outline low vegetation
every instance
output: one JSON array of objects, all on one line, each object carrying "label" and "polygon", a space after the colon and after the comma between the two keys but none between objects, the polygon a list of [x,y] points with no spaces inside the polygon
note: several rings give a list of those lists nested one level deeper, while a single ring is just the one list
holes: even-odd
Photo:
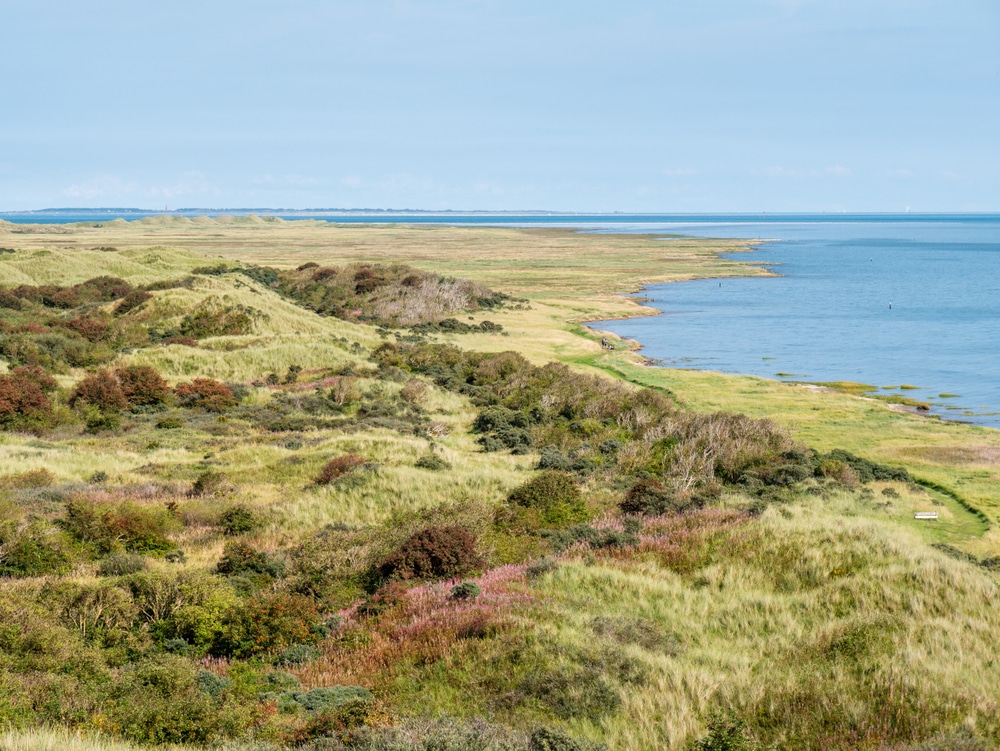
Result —
[{"label": "low vegetation", "polygon": [[[114,751],[168,744],[246,751],[297,749],[588,751],[599,749],[981,749],[1000,742],[1000,664],[991,658],[1000,628],[1000,551],[991,538],[994,515],[978,485],[953,487],[939,467],[807,425],[794,431],[739,390],[683,388],[685,375],[651,376],[616,355],[568,356],[531,328],[538,308],[559,302],[528,291],[525,275],[513,274],[514,293],[534,295],[529,304],[475,282],[384,259],[321,265],[289,252],[289,263],[244,265],[166,249],[128,248],[119,238],[79,251],[89,276],[67,278],[29,247],[0,255],[0,350],[8,366],[0,381],[0,707],[0,749],[71,748]],[[937,526],[916,527],[912,511],[938,509]],[[607,376],[613,368],[645,386]],[[521,331],[527,346],[501,335]]]}]

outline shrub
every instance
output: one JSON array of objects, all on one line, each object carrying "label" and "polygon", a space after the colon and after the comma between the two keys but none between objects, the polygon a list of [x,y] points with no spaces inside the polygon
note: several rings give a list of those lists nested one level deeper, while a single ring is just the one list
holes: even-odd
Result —
[{"label": "shrub", "polygon": [[821,458],[825,459],[839,461],[849,466],[857,476],[860,482],[865,483],[876,481],[888,481],[911,482],[911,477],[905,468],[884,465],[862,458],[840,449],[835,449]]},{"label": "shrub", "polygon": [[116,553],[102,560],[98,567],[98,574],[102,576],[121,576],[133,574],[146,570],[148,566],[146,559],[142,555],[123,553]]},{"label": "shrub", "polygon": [[130,407],[154,406],[163,404],[168,398],[170,391],[167,383],[153,367],[144,365],[132,365],[117,369],[114,373],[117,377],[123,394]]},{"label": "shrub", "polygon": [[216,567],[219,574],[232,576],[249,573],[254,574],[260,574],[275,578],[280,577],[284,572],[284,560],[277,556],[270,555],[246,542],[238,540],[225,543],[223,554]]},{"label": "shrub", "polygon": [[585,519],[587,515],[586,507],[578,486],[574,479],[568,473],[547,469],[517,488],[508,497],[508,502],[512,505],[533,510],[537,512],[542,523],[551,526],[561,526]]},{"label": "shrub", "polygon": [[47,426],[53,419],[52,406],[45,392],[56,386],[54,380],[38,367],[20,367],[14,369],[8,374],[0,376],[0,428],[7,430],[32,430]]},{"label": "shrub", "polygon": [[211,647],[212,654],[240,658],[277,653],[294,644],[308,644],[317,642],[315,627],[322,622],[315,605],[310,599],[301,595],[282,593],[254,596],[230,608],[223,616],[220,633]]},{"label": "shrub", "polygon": [[339,407],[343,407],[347,405],[358,401],[361,397],[361,392],[359,387],[357,378],[349,376],[342,376],[337,378],[328,392],[327,397],[331,402]]},{"label": "shrub", "polygon": [[556,560],[547,556],[543,556],[527,566],[525,574],[528,579],[535,579],[557,570],[559,566]]},{"label": "shrub", "polygon": [[191,382],[179,384],[175,389],[174,393],[180,405],[184,407],[203,409],[210,412],[220,413],[236,404],[236,400],[230,387],[216,380],[208,378],[194,378]]},{"label": "shrub", "polygon": [[176,547],[166,536],[179,526],[176,520],[165,507],[147,507],[130,503],[106,504],[83,501],[70,501],[67,505],[66,516],[59,522],[73,537],[92,546],[101,554],[120,551],[137,552],[164,552]]},{"label": "shrub", "polygon": [[226,488],[225,477],[222,473],[208,470],[199,474],[188,493],[189,497],[207,497],[219,495],[225,492]]},{"label": "shrub", "polygon": [[582,543],[592,548],[599,549],[621,547],[628,547],[638,543],[638,538],[633,534],[612,529],[597,529],[587,524],[578,524],[566,529],[545,530],[542,534],[543,538],[547,540],[555,552],[560,552],[578,543]]},{"label": "shrub", "polygon": [[262,521],[257,513],[244,504],[236,504],[225,511],[220,515],[218,524],[226,535],[234,536],[251,532],[262,526]]},{"label": "shrub", "polygon": [[21,473],[5,476],[0,479],[0,487],[4,488],[19,489],[26,489],[48,487],[52,486],[56,479],[54,474],[47,469],[43,468],[39,468]]},{"label": "shrub", "polygon": [[400,397],[406,401],[413,404],[421,404],[426,400],[429,389],[428,385],[421,381],[414,379],[408,380],[400,392]]},{"label": "shrub", "polygon": [[477,598],[481,593],[481,588],[474,582],[464,582],[451,588],[449,595],[450,598],[456,600],[468,600]]},{"label": "shrub", "polygon": [[753,751],[760,748],[759,743],[750,735],[745,722],[740,719],[716,713],[708,722],[708,734],[692,745],[693,751]]},{"label": "shrub", "polygon": [[321,485],[327,485],[341,478],[366,463],[364,459],[356,455],[351,454],[347,454],[335,458],[326,463],[314,480],[314,484]]},{"label": "shrub", "polygon": [[619,503],[619,507],[624,514],[632,514],[653,516],[677,511],[679,507],[672,492],[657,480],[649,479],[640,479],[628,490],[623,500]]},{"label": "shrub", "polygon": [[296,644],[290,646],[283,650],[279,657],[275,660],[275,664],[281,666],[288,666],[302,664],[316,659],[320,656],[320,652],[314,646],[303,644]]},{"label": "shrub", "polygon": [[102,370],[87,376],[77,384],[72,393],[69,402],[71,407],[81,403],[89,405],[107,413],[116,413],[126,408],[128,403],[120,382],[115,374],[107,370]]},{"label": "shrub", "polygon": [[527,751],[595,751],[600,747],[585,741],[580,742],[558,729],[544,727],[535,730],[530,737]]},{"label": "shrub", "polygon": [[393,552],[376,565],[376,570],[381,580],[396,579],[431,579],[461,576],[480,565],[481,561],[475,550],[475,539],[466,528],[455,526],[431,526],[418,531],[412,535]]},{"label": "shrub", "polygon": [[35,521],[15,534],[3,535],[0,528],[0,576],[27,577],[67,573],[73,561],[72,550],[65,539],[42,522]]},{"label": "shrub", "polygon": [[152,294],[144,290],[134,289],[119,301],[114,310],[114,315],[119,316],[124,315],[137,308],[153,297]]},{"label": "shrub", "polygon": [[439,455],[434,453],[427,453],[417,459],[414,465],[415,467],[434,471],[446,470],[451,468],[451,464]]}]

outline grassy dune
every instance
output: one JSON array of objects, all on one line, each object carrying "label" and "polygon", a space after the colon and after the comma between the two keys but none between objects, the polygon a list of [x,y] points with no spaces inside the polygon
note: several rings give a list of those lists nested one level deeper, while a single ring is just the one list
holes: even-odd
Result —
[{"label": "grassy dune", "polygon": [[[306,691],[327,686],[362,685],[375,695],[366,724],[444,741],[433,748],[550,748],[526,739],[541,726],[577,739],[559,748],[583,749],[588,740],[615,749],[739,748],[980,749],[1000,740],[1000,664],[993,657],[1000,626],[998,572],[977,562],[1000,556],[1000,432],[900,413],[880,401],[804,385],[646,366],[628,341],[607,353],[583,322],[650,312],[621,294],[651,282],[766,272],[718,255],[747,249],[747,242],[582,234],[560,230],[335,225],[250,218],[164,218],[90,225],[1,226],[0,285],[75,284],[104,274],[137,284],[176,282],[200,267],[226,262],[294,268],[302,264],[398,263],[476,281],[526,300],[528,304],[470,312],[462,321],[495,321],[504,331],[429,335],[429,340],[479,352],[517,351],[535,365],[561,361],[576,371],[667,393],[683,411],[741,413],[789,427],[797,445],[825,452],[840,448],[884,465],[905,467],[919,483],[812,478],[762,499],[733,483],[695,512],[647,517],[633,529],[616,507],[628,486],[598,472],[580,480],[593,534],[634,535],[626,545],[556,547],[493,522],[509,493],[536,474],[540,454],[482,450],[470,428],[480,411],[467,394],[413,371],[377,372],[370,358],[379,345],[399,337],[373,326],[317,315],[242,274],[196,275],[183,286],[161,289],[129,319],[147,327],[175,327],[198,306],[219,304],[251,311],[252,327],[244,333],[125,348],[110,363],[152,365],[172,386],[200,376],[238,384],[246,391],[239,406],[222,414],[172,407],[127,415],[120,430],[87,433],[65,404],[61,423],[37,434],[0,431],[0,523],[57,518],[71,499],[175,509],[182,523],[170,536],[187,556],[181,564],[148,555],[149,571],[166,578],[189,574],[214,592],[202,609],[234,607],[242,596],[308,587],[340,624],[301,662],[280,667]],[[138,747],[112,736],[143,737],[107,691],[146,663],[233,679],[212,701],[188,687],[201,712],[223,724],[194,745],[260,751],[316,738],[316,717],[303,710],[257,717],[261,675],[277,669],[272,652],[248,660],[230,656],[166,657],[155,619],[97,640],[24,604],[71,585],[102,587],[119,579],[97,575],[104,558],[77,562],[66,574],[0,579],[0,612],[32,634],[57,661],[75,653],[91,667],[46,671],[10,646],[21,637],[0,627],[0,717],[23,728],[0,734],[0,750],[126,751]],[[459,525],[477,534],[479,597],[466,603],[449,596],[452,581],[418,583],[401,604],[373,605],[359,582],[347,575],[430,522]],[[222,581],[213,571],[233,539],[220,531],[220,514],[237,504],[257,513],[261,524],[237,538],[268,554],[285,556],[291,579]],[[309,403],[346,377],[357,391],[353,407],[316,418]],[[315,483],[328,461],[349,454],[368,463],[345,482]],[[613,421],[576,419],[572,431],[617,431]],[[383,735],[356,748],[421,749]],[[63,402],[84,368],[57,373]],[[38,715],[83,733],[30,727]],[[308,580],[308,567],[325,556],[325,581]],[[212,492],[194,493],[194,482],[217,473]],[[382,404],[396,404],[394,415],[363,415]],[[913,520],[917,510],[938,510],[934,523]],[[413,380],[425,384],[419,398],[401,394]],[[493,740],[461,746],[462,732]],[[724,723],[735,723],[733,745],[724,745]],[[437,471],[419,465],[429,455],[444,461]],[[175,679],[162,672],[136,690]],[[399,415],[414,417],[420,430],[408,430]],[[656,435],[637,451],[657,451]],[[487,716],[490,729],[469,724]]]}]

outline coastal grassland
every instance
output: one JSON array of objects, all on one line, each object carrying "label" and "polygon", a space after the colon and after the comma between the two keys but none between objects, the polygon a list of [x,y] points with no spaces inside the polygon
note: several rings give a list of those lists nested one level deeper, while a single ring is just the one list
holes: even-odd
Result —
[{"label": "coastal grassland", "polygon": [[[778,748],[919,751],[922,742],[945,733],[944,748],[986,748],[1000,739],[998,565],[997,432],[894,412],[885,403],[815,387],[647,366],[619,339],[608,353],[582,321],[647,312],[619,293],[655,281],[763,271],[717,257],[747,243],[484,228],[342,227],[325,223],[171,218],[70,227],[0,227],[2,285],[75,285],[105,274],[150,287],[141,304],[120,316],[108,300],[43,311],[50,331],[39,333],[11,312],[13,336],[51,337],[70,316],[110,322],[134,337],[88,365],[54,360],[53,416],[30,431],[0,431],[0,588],[0,722],[18,729],[0,734],[0,749],[77,747],[82,751],[132,751],[121,739],[243,751],[356,748],[526,751],[607,749]],[[219,271],[220,256],[232,265],[391,263],[468,278],[517,297],[510,305],[461,312],[461,322],[500,324],[466,333],[426,333],[321,315],[252,274]],[[88,371],[151,365],[173,389],[197,378],[217,378],[232,397],[221,404],[185,401],[177,390],[159,403],[105,413],[70,402]],[[935,522],[914,521],[918,510],[938,510]],[[79,728],[85,737],[38,728]]]}]

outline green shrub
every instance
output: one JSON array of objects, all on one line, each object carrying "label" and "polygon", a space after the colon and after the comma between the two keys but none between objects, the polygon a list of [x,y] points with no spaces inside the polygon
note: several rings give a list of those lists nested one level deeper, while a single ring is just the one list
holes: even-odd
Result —
[{"label": "green shrub", "polygon": [[638,537],[630,533],[612,529],[597,529],[587,524],[578,524],[568,528],[560,529],[543,530],[542,536],[550,545],[554,551],[558,553],[578,543],[582,543],[591,548],[600,549],[632,546],[638,544]]},{"label": "green shrub", "polygon": [[263,523],[258,514],[252,509],[244,504],[236,504],[225,511],[220,515],[218,524],[226,535],[233,536],[252,532],[260,528]]},{"label": "green shrub", "polygon": [[66,573],[71,567],[75,558],[71,546],[61,533],[53,530],[46,524],[36,520],[16,533],[4,533],[0,527],[0,576],[27,577]]},{"label": "green shrub", "polygon": [[451,468],[451,464],[436,453],[427,453],[417,459],[414,466],[418,468],[427,469],[433,471],[439,471]]},{"label": "green shrub", "polygon": [[461,576],[482,564],[476,552],[476,540],[468,530],[459,526],[431,526],[414,533],[394,551],[376,565],[376,570],[380,580],[399,579],[435,579]]},{"label": "green shrub", "polygon": [[640,479],[628,490],[623,500],[619,505],[622,513],[653,516],[679,511],[679,505],[673,493],[657,480],[649,479]]},{"label": "green shrub", "polygon": [[558,562],[552,558],[547,556],[543,556],[530,564],[526,567],[525,573],[528,579],[535,579],[557,570],[559,566]]},{"label": "green shrub", "polygon": [[282,593],[255,596],[230,608],[222,618],[221,629],[211,649],[212,654],[240,658],[277,653],[294,644],[314,644],[318,639],[315,629],[322,621],[312,600],[301,595]]},{"label": "green shrub", "polygon": [[317,659],[321,654],[318,649],[312,646],[304,644],[295,644],[284,649],[275,661],[275,664],[281,666],[288,666],[302,664]]},{"label": "green shrub", "polygon": [[75,500],[68,503],[65,517],[59,523],[76,539],[91,546],[100,554],[123,551],[161,553],[172,549],[176,546],[166,537],[179,527],[178,520],[164,507],[142,506],[128,502],[113,504]]},{"label": "green shrub", "polygon": [[123,576],[137,573],[145,570],[149,567],[146,559],[141,555],[126,553],[116,553],[102,560],[98,567],[98,574],[101,576]]},{"label": "green shrub", "polygon": [[223,554],[217,565],[217,572],[226,576],[237,576],[243,574],[259,574],[274,578],[280,577],[284,572],[284,562],[282,558],[259,550],[247,542],[240,540],[225,543]]},{"label": "green shrub", "polygon": [[111,699],[105,707],[105,712],[124,737],[137,742],[154,744],[175,743],[207,743],[218,734],[221,724],[213,698],[201,690],[197,681],[198,670],[181,657],[167,655],[160,658],[142,661],[124,670],[119,680],[113,687]]},{"label": "green shrub", "polygon": [[199,474],[188,493],[188,497],[209,497],[219,495],[225,492],[226,488],[225,478],[224,474],[214,471],[208,470]]},{"label": "green shrub", "polygon": [[214,699],[218,699],[223,692],[231,686],[232,681],[225,677],[218,676],[206,670],[199,670],[196,676],[196,684],[201,691]]},{"label": "green shrub", "polygon": [[599,751],[605,747],[586,741],[579,741],[558,729],[542,727],[537,729],[531,734],[528,745],[528,751]]},{"label": "green shrub", "polygon": [[721,714],[715,714],[709,721],[707,734],[692,745],[693,751],[753,751],[760,748],[759,744],[750,734],[745,722],[741,719]]},{"label": "green shrub", "polygon": [[553,527],[565,525],[584,520],[587,516],[587,510],[578,486],[572,476],[567,473],[553,470],[545,470],[513,491],[508,497],[508,502],[515,506],[537,511],[541,523]]},{"label": "green shrub", "polygon": [[481,588],[474,582],[464,582],[452,587],[449,593],[449,597],[454,600],[468,600],[477,598],[481,593]]},{"label": "green shrub", "polygon": [[840,449],[835,449],[820,458],[826,460],[840,461],[849,466],[857,476],[860,482],[865,483],[876,481],[887,481],[912,482],[911,477],[905,468],[888,466],[865,459]]}]

